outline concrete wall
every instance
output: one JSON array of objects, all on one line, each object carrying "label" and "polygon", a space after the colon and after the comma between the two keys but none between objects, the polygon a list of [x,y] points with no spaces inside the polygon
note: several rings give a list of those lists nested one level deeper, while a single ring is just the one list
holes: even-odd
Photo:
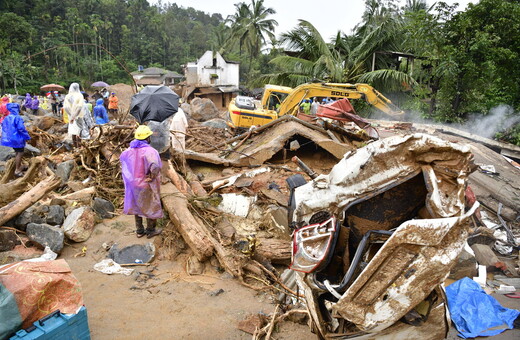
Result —
[{"label": "concrete wall", "polygon": [[191,62],[187,63],[185,73],[187,84],[192,85],[200,85],[213,86],[228,85],[239,86],[239,64],[227,63],[217,51],[215,54],[215,60],[214,60],[212,51],[206,51],[202,57],[196,62]]}]

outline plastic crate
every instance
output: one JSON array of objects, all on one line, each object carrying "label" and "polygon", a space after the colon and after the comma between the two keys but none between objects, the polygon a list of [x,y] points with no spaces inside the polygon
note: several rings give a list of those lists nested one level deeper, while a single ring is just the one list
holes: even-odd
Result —
[{"label": "plastic crate", "polygon": [[77,314],[63,314],[58,310],[39,320],[33,323],[33,326],[23,330],[19,330],[10,340],[17,340],[21,339],[26,340],[36,339],[41,340],[90,340],[90,333],[86,308],[83,305],[79,310]]}]

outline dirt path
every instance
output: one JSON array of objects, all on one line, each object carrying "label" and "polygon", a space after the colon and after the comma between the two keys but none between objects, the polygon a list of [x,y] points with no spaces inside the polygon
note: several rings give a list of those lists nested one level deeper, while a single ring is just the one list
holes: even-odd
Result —
[{"label": "dirt path", "polygon": [[[92,237],[86,242],[66,247],[60,257],[65,258],[82,285],[85,304],[88,311],[92,340],[117,339],[251,339],[251,335],[237,329],[237,323],[242,320],[250,313],[271,313],[275,307],[270,294],[256,292],[241,285],[226,273],[219,273],[207,263],[204,275],[190,276],[185,271],[187,256],[182,254],[172,261],[162,259],[156,259],[150,267],[138,266],[132,275],[126,276],[118,274],[108,275],[95,271],[93,265],[103,259],[107,253],[101,245],[105,242],[115,242],[122,246],[138,243],[143,244],[151,241],[145,238],[137,239],[133,233],[133,216],[120,216],[97,225]],[[281,325],[280,332],[275,334],[276,339],[315,339],[307,326],[286,322]],[[74,257],[83,246],[87,246],[87,255],[83,257]],[[222,288],[224,292],[216,296],[208,294]],[[149,273],[154,275],[140,274],[136,272]]]}]

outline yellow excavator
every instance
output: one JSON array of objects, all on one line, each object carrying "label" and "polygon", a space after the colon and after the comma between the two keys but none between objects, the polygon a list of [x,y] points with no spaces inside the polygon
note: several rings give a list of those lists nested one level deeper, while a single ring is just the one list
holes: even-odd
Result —
[{"label": "yellow excavator", "polygon": [[231,123],[234,127],[241,128],[248,128],[252,126],[258,126],[266,124],[286,114],[297,115],[299,108],[301,102],[307,99],[316,98],[321,98],[338,99],[342,98],[353,99],[363,99],[369,104],[389,115],[394,116],[402,115],[404,112],[397,107],[388,99],[368,84],[326,83],[306,83],[295,88],[273,85],[266,85],[264,91],[261,101],[259,102],[250,97],[238,96],[230,102],[228,109]]}]

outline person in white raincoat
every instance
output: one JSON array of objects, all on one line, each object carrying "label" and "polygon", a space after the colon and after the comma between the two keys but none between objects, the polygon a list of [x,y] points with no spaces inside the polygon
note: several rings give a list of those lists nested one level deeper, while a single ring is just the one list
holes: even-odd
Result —
[{"label": "person in white raincoat", "polygon": [[72,83],[69,88],[69,91],[65,98],[63,105],[65,111],[69,118],[68,134],[72,139],[73,143],[75,147],[80,147],[80,139],[81,129],[83,121],[84,109],[84,98],[80,91],[79,83]]}]

